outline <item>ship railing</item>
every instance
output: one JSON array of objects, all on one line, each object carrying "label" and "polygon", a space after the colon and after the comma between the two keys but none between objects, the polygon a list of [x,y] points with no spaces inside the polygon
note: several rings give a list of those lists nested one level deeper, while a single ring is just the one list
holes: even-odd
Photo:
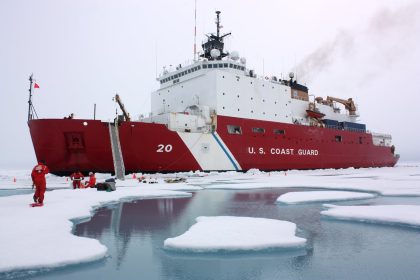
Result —
[{"label": "ship railing", "polygon": [[344,128],[340,126],[331,125],[327,125],[326,127],[325,125],[325,128],[330,129],[340,130],[356,132],[369,133],[371,132],[369,131],[367,131],[363,129],[351,128]]},{"label": "ship railing", "polygon": [[373,137],[383,138],[392,139],[392,136],[389,134],[379,133],[375,133],[373,132],[371,133]]}]

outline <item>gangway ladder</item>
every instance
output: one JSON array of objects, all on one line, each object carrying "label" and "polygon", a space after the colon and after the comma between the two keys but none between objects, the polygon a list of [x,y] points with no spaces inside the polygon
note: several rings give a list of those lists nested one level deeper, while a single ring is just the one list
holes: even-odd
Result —
[{"label": "gangway ladder", "polygon": [[112,152],[114,167],[114,171],[117,179],[124,180],[125,172],[125,168],[122,154],[120,142],[119,138],[118,123],[116,122],[114,123],[109,123],[109,129],[111,144]]}]

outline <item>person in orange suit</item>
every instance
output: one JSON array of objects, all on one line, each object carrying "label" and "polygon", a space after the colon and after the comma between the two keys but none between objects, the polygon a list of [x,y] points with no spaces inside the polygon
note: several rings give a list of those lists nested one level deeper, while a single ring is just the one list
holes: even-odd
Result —
[{"label": "person in orange suit", "polygon": [[42,205],[44,200],[44,196],[46,189],[46,180],[45,175],[49,173],[49,169],[48,168],[45,164],[45,160],[40,160],[37,165],[33,168],[31,175],[32,181],[33,183],[32,187],[36,186],[35,187],[35,192],[33,198],[34,202]]},{"label": "person in orange suit", "polygon": [[95,187],[96,183],[96,178],[94,173],[93,172],[89,172],[89,181],[86,181],[84,187],[85,188],[90,188]]},{"label": "person in orange suit", "polygon": [[73,183],[73,189],[79,188],[83,185],[82,182],[83,178],[84,180],[84,175],[79,171],[78,171],[71,174],[70,177]]}]

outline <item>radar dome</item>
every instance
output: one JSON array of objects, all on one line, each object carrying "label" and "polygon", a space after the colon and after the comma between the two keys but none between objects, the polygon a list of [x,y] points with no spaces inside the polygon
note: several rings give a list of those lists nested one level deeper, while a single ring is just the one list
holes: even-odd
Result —
[{"label": "radar dome", "polygon": [[214,58],[218,58],[220,55],[220,50],[216,49],[212,49],[210,52],[211,57]]},{"label": "radar dome", "polygon": [[294,73],[292,72],[289,73],[289,78],[293,79],[294,77]]},{"label": "radar dome", "polygon": [[242,64],[246,64],[246,59],[247,58],[243,57],[241,59],[240,57],[240,61]]},{"label": "radar dome", "polygon": [[230,54],[231,59],[236,61],[237,60],[239,59],[239,53],[236,51],[232,51]]}]

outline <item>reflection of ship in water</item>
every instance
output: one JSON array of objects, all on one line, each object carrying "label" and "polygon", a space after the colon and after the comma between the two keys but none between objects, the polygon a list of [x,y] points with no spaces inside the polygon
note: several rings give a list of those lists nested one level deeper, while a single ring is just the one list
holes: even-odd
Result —
[{"label": "reflection of ship in water", "polygon": [[120,203],[114,207],[99,209],[89,222],[79,224],[75,227],[74,234],[78,236],[85,236],[102,240],[107,235],[112,235],[116,237],[114,238],[117,258],[117,266],[120,265],[127,251],[132,235],[140,235],[148,238],[152,233],[155,234],[161,230],[171,226],[171,224],[176,222],[178,218],[185,209],[191,198],[177,198],[175,199],[150,199],[124,203]]},{"label": "reflection of ship in water", "polygon": [[[161,247],[164,239],[182,234],[187,229],[194,223],[197,216],[204,215],[217,215],[222,212],[232,198],[232,195],[225,192],[214,190],[211,196],[193,194],[193,196],[188,198],[168,198],[139,200],[131,202],[121,203],[114,206],[98,209],[92,219],[87,222],[79,224],[75,227],[74,234],[78,236],[85,236],[97,239],[103,241],[107,235],[111,236],[115,236],[115,244],[111,247],[115,246],[117,259],[117,266],[119,266],[127,252],[132,236],[141,236],[141,238],[151,238],[152,233],[154,239],[163,232],[171,232],[168,234],[162,234],[159,246]],[[219,205],[219,207],[214,207],[214,205]],[[211,209],[217,209],[215,212]]]},{"label": "reflection of ship in water", "polygon": [[250,201],[254,202],[261,201],[269,201],[271,202],[276,200],[279,195],[278,193],[274,193],[271,191],[262,190],[259,192],[238,192],[234,194],[234,201],[238,202],[245,201],[249,202]]},{"label": "reflection of ship in water", "polygon": [[[113,207],[99,209],[90,221],[75,226],[75,234],[98,239],[102,243],[109,249],[109,253],[118,269],[128,269],[121,266],[125,261],[132,260],[134,254],[140,270],[146,276],[148,272],[159,270],[162,275],[185,279],[202,279],[202,272],[206,270],[210,279],[218,279],[221,271],[242,275],[244,280],[250,275],[258,276],[260,266],[278,267],[278,264],[286,266],[292,262],[296,265],[305,266],[307,250],[294,250],[282,252],[270,252],[243,256],[240,254],[235,256],[214,258],[175,254],[162,250],[165,239],[183,234],[187,230],[196,222],[196,218],[200,216],[242,216],[271,218],[290,221],[300,224],[300,219],[307,215],[307,211],[286,210],[275,206],[275,201],[278,196],[291,189],[261,189],[257,190],[204,190],[194,194],[189,198],[168,198],[140,200],[118,204]],[[237,267],[242,267],[242,271],[235,271]],[[290,217],[298,217],[297,221]],[[311,225],[318,228],[320,225]],[[183,277],[178,277],[181,272]],[[111,261],[109,265],[115,265]]]}]

